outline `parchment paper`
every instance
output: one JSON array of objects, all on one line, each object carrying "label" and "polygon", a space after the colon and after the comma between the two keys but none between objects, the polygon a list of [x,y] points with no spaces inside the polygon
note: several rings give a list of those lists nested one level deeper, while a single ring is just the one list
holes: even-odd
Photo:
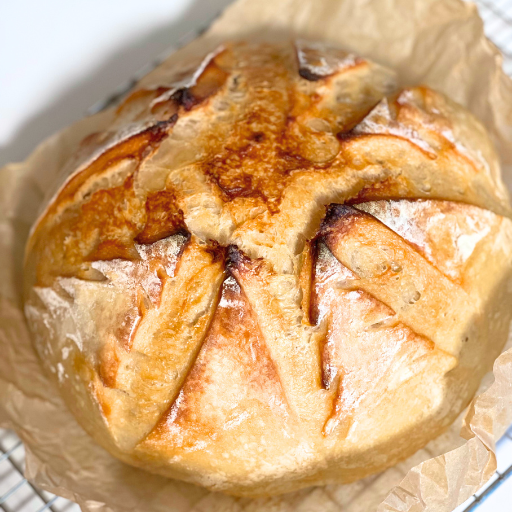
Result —
[{"label": "parchment paper", "polygon": [[[43,142],[25,162],[0,168],[0,423],[17,431],[27,450],[27,478],[42,488],[78,502],[84,511],[142,512],[285,512],[450,511],[474,493],[496,470],[495,442],[512,422],[512,349],[503,352],[494,364],[494,372],[486,377],[481,389],[488,389],[473,400],[465,419],[461,418],[448,432],[406,461],[383,473],[353,484],[313,488],[270,499],[248,500],[209,492],[201,488],[151,475],[118,462],[93,442],[77,424],[42,371],[31,345],[21,309],[21,271],[24,246],[29,229],[52,185],[83,137],[108,125],[113,116],[110,110],[84,120]],[[503,74],[499,52],[483,35],[482,24],[473,5],[456,0],[239,0],[228,9],[202,37],[173,55],[160,67],[143,79],[144,84],[163,80],[176,61],[206,53],[224,39],[277,38],[296,36],[330,41],[396,69],[404,85],[424,83],[440,90],[469,108],[489,129],[499,149],[507,183],[512,186],[512,82]]]}]

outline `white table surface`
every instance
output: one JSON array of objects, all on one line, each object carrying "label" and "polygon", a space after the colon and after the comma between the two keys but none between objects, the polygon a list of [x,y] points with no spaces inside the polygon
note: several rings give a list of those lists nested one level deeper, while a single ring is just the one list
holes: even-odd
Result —
[{"label": "white table surface", "polygon": [[[57,130],[82,117],[88,108],[111,93],[139,70],[190,32],[204,26],[232,0],[0,0],[0,166],[7,162],[24,159],[37,143]],[[489,497],[475,508],[479,512],[512,512],[512,478],[508,478]],[[512,465],[512,429],[499,445],[498,455],[499,471]],[[488,32],[499,35],[494,41],[506,50],[506,44],[500,44],[499,37],[506,38],[507,45],[512,45],[512,35],[494,27],[501,23],[489,10]],[[19,479],[16,472],[7,473],[1,472],[0,483],[2,493],[11,486],[9,478]],[[478,0],[500,9],[508,0]]]},{"label": "white table surface", "polygon": [[87,108],[108,95],[123,82],[190,31],[203,26],[232,0],[0,0],[0,164],[24,159],[38,142],[63,127],[82,117]]}]

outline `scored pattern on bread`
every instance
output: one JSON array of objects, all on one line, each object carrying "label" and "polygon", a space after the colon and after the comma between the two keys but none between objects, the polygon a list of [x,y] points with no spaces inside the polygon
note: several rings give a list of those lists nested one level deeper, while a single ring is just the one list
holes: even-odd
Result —
[{"label": "scored pattern on bread", "polygon": [[[425,86],[399,90],[391,70],[323,44],[300,41],[280,44],[231,43],[219,47],[198,64],[177,71],[172,82],[150,86],[147,80],[116,109],[110,131],[89,135],[68,168],[73,169],[34,227],[26,250],[26,314],[44,364],[57,375],[65,400],[88,432],[119,458],[162,474],[241,495],[268,494],[331,481],[351,481],[391,466],[443,431],[468,402],[501,344],[509,317],[502,309],[503,283],[510,270],[508,252],[512,239],[508,198],[499,175],[499,165],[485,130],[468,112]],[[490,274],[485,263],[492,258],[498,270]],[[491,303],[496,309],[491,323],[486,319]]]}]

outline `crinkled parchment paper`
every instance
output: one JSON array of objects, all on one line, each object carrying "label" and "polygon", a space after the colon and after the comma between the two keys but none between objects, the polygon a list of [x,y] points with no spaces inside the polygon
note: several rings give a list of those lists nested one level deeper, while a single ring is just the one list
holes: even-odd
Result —
[{"label": "crinkled parchment paper", "polygon": [[[495,471],[495,443],[512,421],[512,349],[502,353],[481,389],[488,389],[474,400],[467,415],[447,432],[408,460],[381,474],[353,484],[312,488],[275,498],[254,500],[237,498],[209,492],[201,488],[151,475],[118,462],[97,446],[77,424],[42,371],[31,345],[21,309],[20,288],[23,250],[28,231],[53,183],[63,171],[66,162],[83,136],[101,129],[109,123],[112,112],[106,111],[76,124],[42,143],[24,163],[7,165],[0,173],[0,423],[16,430],[27,448],[27,477],[41,487],[78,502],[84,511],[205,512],[296,512],[450,511],[477,490]],[[459,0],[239,0],[200,38],[170,57],[163,65],[142,80],[146,84],[166,74],[175,61],[205,53],[224,39],[270,38],[296,36],[330,41],[396,69],[405,84],[425,83],[444,92],[467,107],[486,124],[500,152],[508,185],[512,186],[512,82],[503,74],[499,52],[484,36],[476,8]]]}]

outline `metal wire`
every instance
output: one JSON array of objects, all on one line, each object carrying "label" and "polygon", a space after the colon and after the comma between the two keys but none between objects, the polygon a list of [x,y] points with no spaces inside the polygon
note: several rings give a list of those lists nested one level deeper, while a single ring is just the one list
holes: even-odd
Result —
[{"label": "metal wire", "polygon": [[0,498],[0,505],[1,505],[12,495],[21,487],[28,481],[24,477],[23,479],[11,488],[1,497]]},{"label": "metal wire", "polygon": [[476,511],[480,504],[484,501],[496,490],[501,486],[503,482],[509,478],[512,474],[512,464],[506,471],[501,474],[497,472],[498,477],[483,493],[478,496],[476,496],[474,501],[466,508],[464,512]]},{"label": "metal wire", "polygon": [[6,452],[1,455],[0,458],[0,462],[10,457],[11,454],[18,448],[22,446],[22,445],[21,441],[18,441],[13,447]]},{"label": "metal wire", "polygon": [[[46,492],[47,496],[39,489],[23,477],[24,472],[23,463],[18,462],[14,457],[15,452],[24,445],[18,439],[11,448],[5,450],[0,446],[1,453],[0,458],[0,464],[5,464],[10,471],[8,474],[18,474],[22,479],[12,486],[0,496],[0,508],[7,512],[14,512],[11,508],[7,506],[8,500],[25,486],[27,486],[27,493],[25,499],[37,497],[42,501],[43,505],[38,507],[37,512],[44,511],[59,512],[51,507],[59,498],[63,503],[68,501]],[[22,508],[17,508],[15,512],[24,512]],[[12,432],[11,437],[15,438]],[[0,468],[4,467],[0,465]]]},{"label": "metal wire", "polygon": [[[77,506],[65,499],[39,489],[26,480],[23,474],[23,465],[16,461],[14,456],[17,450],[22,447],[22,442],[17,439],[10,448],[4,449],[0,441],[0,471],[6,463],[21,479],[6,490],[0,497],[0,509],[6,512],[62,512],[72,506],[78,510]],[[484,22],[487,35],[502,51],[504,58],[504,68],[507,73],[512,76],[512,0],[475,0],[478,6]],[[94,114],[116,103],[132,89],[140,78],[163,61],[168,55],[198,35],[201,31],[188,32],[175,46],[139,71],[136,75],[123,84],[108,97],[100,101],[87,110],[87,114]],[[496,474],[484,490],[477,493],[464,505],[456,510],[462,512],[475,512],[482,503],[512,475],[512,465],[505,470]],[[20,507],[12,508],[8,504],[22,489],[29,490],[32,496],[41,500],[42,504],[35,508],[26,506],[27,497]],[[506,434],[512,442],[512,429]],[[0,484],[5,477],[1,473]]]},{"label": "metal wire", "polygon": [[44,506],[40,508],[37,512],[42,512],[46,511],[50,509],[51,510],[52,505],[56,502],[59,497],[57,496],[55,496],[49,500]]}]

